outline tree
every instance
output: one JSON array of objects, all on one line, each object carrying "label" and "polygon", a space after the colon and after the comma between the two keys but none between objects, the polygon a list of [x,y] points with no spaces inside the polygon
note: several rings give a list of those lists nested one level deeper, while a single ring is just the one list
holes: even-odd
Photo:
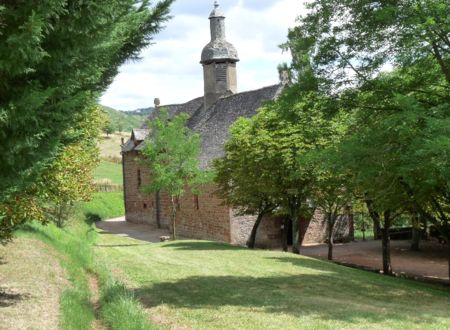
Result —
[{"label": "tree", "polygon": [[[352,193],[349,189],[349,180],[348,176],[339,174],[326,169],[332,164],[320,163],[317,165],[319,169],[315,171],[315,179],[312,191],[311,198],[315,206],[325,213],[325,217],[327,224],[327,234],[328,256],[328,260],[333,260],[334,234],[335,225],[340,215],[347,214],[352,200]],[[323,164],[326,164],[324,168]]]},{"label": "tree", "polygon": [[0,10],[0,112],[0,196],[0,202],[26,190],[50,163],[60,149],[68,128],[75,125],[81,113],[93,103],[112,81],[119,68],[125,61],[138,59],[139,51],[151,44],[152,38],[162,27],[162,23],[168,19],[168,13],[172,0],[162,0],[152,7],[149,0],[113,0],[59,1],[46,0],[42,1],[3,1]]},{"label": "tree", "polygon": [[[152,7],[148,0],[112,0],[60,1],[45,0],[41,1],[4,1],[0,6],[0,99],[0,202],[0,231],[3,237],[9,236],[17,224],[34,217],[30,211],[16,213],[12,210],[19,210],[11,204],[35,191],[44,171],[52,165],[71,138],[71,127],[77,126],[100,95],[112,81],[120,66],[128,60],[136,60],[141,49],[151,44],[152,38],[161,28],[163,23],[168,19],[168,13],[172,0],[162,0]],[[34,196],[37,203],[40,196]]]},{"label": "tree", "polygon": [[85,201],[89,201],[93,192],[94,171],[99,162],[99,157],[98,138],[104,124],[103,117],[103,113],[99,107],[91,107],[87,112],[77,126],[71,129],[72,139],[62,149],[49,167],[45,169],[39,184],[45,198],[44,202],[48,205],[49,214],[53,217],[58,226],[62,227],[69,216],[71,208],[76,202]]},{"label": "tree", "polygon": [[162,190],[166,191],[171,198],[171,204],[172,208],[171,217],[171,228],[173,239],[177,239],[176,229],[177,203],[184,194],[187,189],[194,191],[198,190],[201,185],[210,181],[212,173],[209,171],[204,171],[199,168],[200,136],[192,132],[185,124],[189,115],[182,113],[170,119],[167,110],[161,109],[159,116],[155,119],[149,122],[150,133],[145,142],[145,146],[142,152],[144,165],[148,167],[150,173],[152,174],[151,181],[148,185],[143,187],[143,191],[148,192],[158,192]]},{"label": "tree", "polygon": [[218,159],[214,162],[214,167],[216,174],[215,181],[219,187],[218,194],[227,201],[228,204],[236,208],[240,214],[258,215],[257,216],[246,246],[253,249],[255,246],[256,237],[258,228],[264,216],[269,214],[279,206],[274,197],[274,188],[277,184],[275,176],[268,175],[273,172],[270,163],[265,161],[265,143],[259,139],[264,137],[260,135],[253,136],[251,126],[251,120],[247,118],[241,118],[234,123],[230,130],[231,135],[225,146],[225,157]]},{"label": "tree", "polygon": [[321,93],[314,91],[314,87],[299,84],[295,84],[284,91],[276,101],[269,102],[259,109],[257,115],[249,119],[242,119],[231,127],[232,136],[226,147],[225,159],[218,161],[218,182],[222,190],[232,202],[249,212],[259,212],[260,218],[267,205],[271,208],[277,206],[279,212],[286,215],[292,223],[293,253],[300,253],[301,240],[299,219],[310,219],[313,211],[310,204],[311,185],[313,181],[314,165],[306,159],[307,153],[330,143],[338,126],[331,120],[336,114],[335,102]]},{"label": "tree", "polygon": [[437,66],[446,84],[450,86],[450,20],[449,16],[450,4],[447,0],[420,0],[416,1],[402,0],[387,1],[375,0],[315,0],[308,4],[310,11],[306,16],[299,19],[300,24],[289,31],[289,40],[284,46],[292,50],[294,63],[304,61],[304,55],[309,54],[311,67],[322,87],[333,93],[339,93],[343,88],[360,85],[366,83],[389,65],[398,68],[416,64]]},{"label": "tree", "polygon": [[[417,213],[431,223],[436,223],[444,235],[449,234],[449,185],[448,158],[449,150],[448,113],[450,90],[450,43],[448,37],[450,30],[449,18],[450,2],[442,0],[405,1],[329,0],[317,0],[310,3],[311,12],[299,20],[300,24],[289,32],[289,40],[284,46],[292,51],[295,64],[304,62],[308,57],[310,67],[315,76],[319,89],[338,99],[342,107],[354,116],[354,122],[339,149],[344,165],[351,169],[355,185],[359,189],[358,194],[366,196],[369,212],[376,222],[382,222],[383,267],[386,274],[390,274],[389,249],[389,227],[396,215],[405,211]],[[385,73],[390,65],[391,73]],[[450,268],[450,252],[449,248],[449,272]]]}]

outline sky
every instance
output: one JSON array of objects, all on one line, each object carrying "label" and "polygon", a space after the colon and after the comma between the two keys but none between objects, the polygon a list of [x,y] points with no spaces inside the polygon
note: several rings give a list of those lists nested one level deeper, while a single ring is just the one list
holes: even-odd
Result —
[{"label": "sky", "polygon": [[[127,63],[120,68],[120,72],[113,83],[101,98],[100,104],[120,110],[131,110],[153,106],[153,99],[160,98],[162,104],[183,103],[203,95],[203,70],[199,62],[202,49],[210,40],[209,22],[208,17],[213,8],[214,0],[176,0],[171,9],[172,19],[166,23],[165,29],[155,36],[153,45],[142,51],[140,61]],[[304,0],[219,0],[220,6],[226,17],[226,39],[236,47],[240,60],[237,65],[238,92],[256,89],[277,83],[279,79],[277,69],[278,64],[290,61],[290,55],[280,49],[279,45],[286,41],[289,28],[295,26],[295,19],[304,12]]]}]

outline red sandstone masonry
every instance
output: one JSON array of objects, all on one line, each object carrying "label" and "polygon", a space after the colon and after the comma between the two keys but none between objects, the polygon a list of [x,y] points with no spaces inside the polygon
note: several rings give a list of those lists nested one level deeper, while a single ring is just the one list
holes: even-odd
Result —
[{"label": "red sandstone masonry", "polygon": [[[196,239],[216,240],[239,245],[245,245],[257,216],[238,216],[235,211],[223,203],[214,193],[216,187],[213,183],[204,188],[203,192],[198,197],[189,191],[180,199],[176,223],[178,236]],[[138,173],[140,173],[141,186],[148,185],[152,179],[148,169],[140,163],[138,152],[128,152],[123,155],[126,220],[135,223],[145,223],[156,225],[156,201],[155,194],[147,194],[140,192]],[[262,222],[258,231],[256,242],[258,247],[272,248],[281,247],[281,218],[265,217]],[[317,211],[310,222],[301,221],[304,233],[304,244],[325,242],[327,225],[322,213]],[[170,223],[171,207],[171,198],[166,192],[160,192],[160,220],[163,228],[168,228]],[[337,225],[336,235],[337,239],[347,239],[351,234],[351,228],[352,220],[350,216],[342,216]]]}]

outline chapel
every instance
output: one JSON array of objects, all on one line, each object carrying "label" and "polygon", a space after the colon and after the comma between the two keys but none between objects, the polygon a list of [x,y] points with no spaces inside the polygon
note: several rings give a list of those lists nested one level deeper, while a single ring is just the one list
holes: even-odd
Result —
[{"label": "chapel", "polygon": [[[202,50],[200,62],[203,68],[204,86],[204,94],[199,97],[182,104],[159,105],[159,99],[155,103],[156,110],[149,116],[149,120],[154,119],[161,108],[167,109],[171,117],[184,112],[189,115],[187,126],[201,136],[200,166],[205,169],[212,165],[212,160],[224,156],[224,145],[228,138],[230,126],[240,117],[252,117],[263,103],[277,98],[283,90],[286,81],[252,91],[238,92],[238,82],[237,65],[239,61],[238,53],[234,46],[226,40],[225,17],[217,1],[209,17],[210,24],[211,40]],[[241,216],[214,193],[218,188],[211,183],[201,194],[186,193],[178,202],[176,225],[178,235],[185,238],[213,240],[239,245],[245,245],[257,216]],[[140,160],[140,154],[150,130],[145,126],[133,130],[130,139],[122,145],[122,157],[124,180],[124,193],[126,220],[133,223],[144,223],[161,228],[168,228],[170,223],[171,205],[169,196],[163,191],[153,194],[143,193],[140,188],[151,180],[151,176]],[[276,248],[282,245],[283,230],[292,230],[283,226],[282,218],[268,217],[261,222],[256,239],[257,246],[267,248]],[[325,241],[327,225],[322,213],[317,211],[311,220],[301,222],[303,243],[319,243]],[[351,214],[345,214],[340,217],[336,227],[335,240],[350,240],[353,235],[353,223]]]}]

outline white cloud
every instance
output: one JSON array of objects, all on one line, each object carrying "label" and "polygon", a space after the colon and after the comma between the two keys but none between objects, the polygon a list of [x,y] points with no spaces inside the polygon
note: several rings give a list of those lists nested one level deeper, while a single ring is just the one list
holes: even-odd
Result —
[{"label": "white cloud", "polygon": [[[212,0],[195,0],[195,6],[187,6],[188,0],[178,0],[172,10],[173,19],[167,23],[166,29],[154,39],[156,44],[143,51],[141,61],[124,65],[111,86],[101,99],[102,104],[118,109],[127,110],[152,106],[154,97],[159,97],[163,104],[182,103],[203,94],[203,81],[202,68],[199,62],[202,49],[210,40],[208,15],[212,7]],[[304,11],[302,2],[297,0],[258,1],[254,0],[221,0],[226,17],[227,38],[237,49],[241,60],[238,64],[238,91],[251,90],[278,82],[277,64],[289,61],[289,54],[283,54],[277,46],[285,41],[289,27],[294,26],[296,17]]]}]

